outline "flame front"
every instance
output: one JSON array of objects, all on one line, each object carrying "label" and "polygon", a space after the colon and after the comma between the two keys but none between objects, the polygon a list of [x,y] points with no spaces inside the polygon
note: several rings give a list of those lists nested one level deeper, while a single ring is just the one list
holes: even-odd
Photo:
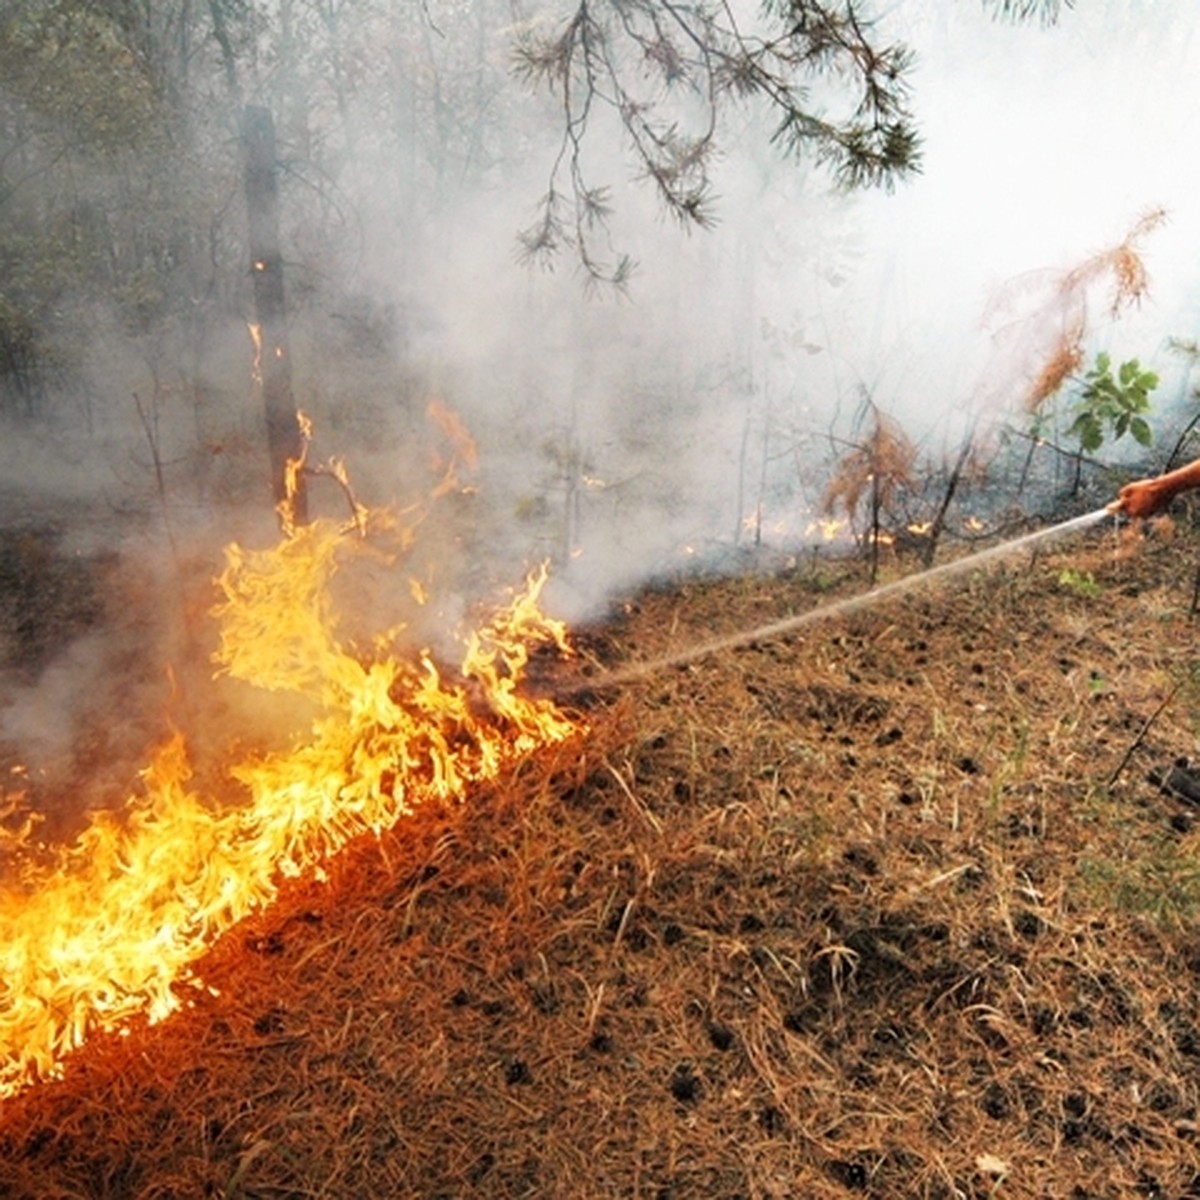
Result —
[{"label": "flame front", "polygon": [[187,985],[200,986],[192,966],[218,935],[272,899],[284,878],[320,871],[322,862],[356,836],[388,827],[426,799],[456,797],[538,746],[570,738],[579,728],[549,701],[522,697],[517,687],[533,646],[547,642],[566,650],[565,630],[537,609],[547,572],[539,570],[496,616],[466,638],[459,682],[446,680],[427,651],[408,658],[394,651],[395,636],[382,635],[369,653],[353,653],[339,641],[329,582],[367,542],[329,521],[293,529],[276,547],[258,552],[231,545],[220,583],[218,670],[258,688],[302,696],[315,707],[310,731],[294,749],[263,754],[232,767],[230,790],[242,798],[225,804],[196,793],[185,737],[173,735],[142,774],[144,791],[120,815],[97,814],[73,845],[39,853],[30,846],[30,822],[0,825],[0,866],[12,865],[0,890],[0,1098],[61,1072],[62,1059],[96,1030],[122,1029],[137,1014],[156,1022],[183,1003]]}]

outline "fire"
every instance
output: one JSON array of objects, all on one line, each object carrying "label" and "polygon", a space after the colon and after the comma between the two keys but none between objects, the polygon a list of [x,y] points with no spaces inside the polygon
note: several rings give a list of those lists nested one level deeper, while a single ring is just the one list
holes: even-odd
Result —
[{"label": "fire", "polygon": [[257,385],[261,385],[263,381],[262,372],[262,356],[263,346],[262,327],[255,323],[248,323],[247,328],[253,348],[253,357],[251,371],[252,381]]},{"label": "fire", "polygon": [[142,773],[140,789],[120,814],[97,813],[74,843],[54,848],[35,844],[35,819],[21,811],[19,792],[0,796],[0,1096],[60,1074],[64,1057],[98,1031],[127,1030],[133,1017],[157,1022],[187,1002],[190,990],[203,987],[194,965],[216,938],[273,898],[288,877],[321,875],[323,862],[354,838],[383,830],[428,799],[451,800],[538,747],[573,737],[580,727],[548,701],[521,695],[520,681],[534,649],[543,644],[568,653],[565,627],[543,615],[537,603],[548,576],[543,565],[491,617],[463,638],[459,670],[447,674],[426,650],[402,653],[403,629],[386,631],[366,650],[343,642],[330,588],[332,577],[378,549],[368,548],[367,520],[404,541],[398,523],[357,508],[350,527],[324,519],[289,529],[276,546],[258,551],[231,544],[219,584],[217,673],[270,693],[285,693],[307,700],[313,713],[308,731],[291,749],[262,752],[230,767],[224,795],[208,795],[195,783],[186,736],[175,732]]},{"label": "fire", "polygon": [[433,465],[435,473],[441,473],[443,478],[434,493],[435,497],[460,489],[456,468],[457,463],[461,462],[469,468],[476,467],[478,459],[475,442],[458,416],[439,399],[433,398],[427,406],[427,415],[442,431],[450,442],[454,455],[447,464],[439,457],[435,457]]},{"label": "fire", "polygon": [[828,517],[819,517],[809,522],[805,530],[806,537],[819,532],[825,541],[833,541],[843,535],[848,529],[848,523],[844,520]]}]

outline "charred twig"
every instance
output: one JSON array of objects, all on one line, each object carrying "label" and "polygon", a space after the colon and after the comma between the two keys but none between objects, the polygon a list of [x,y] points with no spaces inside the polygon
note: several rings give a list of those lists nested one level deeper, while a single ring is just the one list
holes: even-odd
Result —
[{"label": "charred twig", "polygon": [[1180,433],[1167,459],[1164,470],[1169,471],[1175,467],[1187,441],[1200,424],[1200,413],[1198,413],[1189,420]]},{"label": "charred twig", "polygon": [[138,392],[134,391],[132,395],[136,411],[150,450],[155,474],[156,490],[163,518],[163,522],[168,542],[173,556],[177,559],[178,555],[171,522],[164,471],[164,464],[161,452],[161,442],[159,426],[158,387],[156,383],[154,396],[149,405],[143,402]]},{"label": "charred twig", "polygon": [[1153,712],[1146,720],[1130,744],[1117,767],[1107,781],[1107,787],[1113,787],[1136,751],[1142,744],[1149,730],[1169,705],[1179,690],[1179,685],[1175,684]]},{"label": "charred twig", "polygon": [[333,479],[339,486],[352,513],[346,529],[354,529],[365,536],[369,511],[358,499],[354,492],[343,462],[337,458],[332,458],[325,463],[303,467],[303,473],[311,478],[324,477]]},{"label": "charred twig", "polygon": [[1102,470],[1111,470],[1111,464],[1070,447],[1064,447],[1048,436],[1016,428],[1010,427],[1006,430],[1011,436],[1024,439],[1030,442],[1033,449],[1043,446],[1048,448],[1061,458]]},{"label": "charred twig", "polygon": [[961,446],[959,454],[950,473],[943,496],[928,533],[928,538],[922,558],[924,567],[930,567],[934,561],[939,540],[944,529],[948,511],[962,478],[964,470],[974,445],[974,441],[977,419],[972,421]]}]

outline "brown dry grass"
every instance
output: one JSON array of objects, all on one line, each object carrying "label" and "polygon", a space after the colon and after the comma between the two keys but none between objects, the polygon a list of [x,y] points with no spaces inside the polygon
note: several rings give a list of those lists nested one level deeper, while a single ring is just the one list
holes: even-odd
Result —
[{"label": "brown dry grass", "polygon": [[[327,885],[301,887],[211,951],[193,1005],[164,1024],[86,1047],[60,1082],[33,1089],[0,1109],[0,1196],[33,1198],[316,1197],[1173,1197],[1200,1196],[1200,949],[1200,839],[1192,809],[1149,784],[1147,773],[1193,748],[1200,705],[1190,608],[1197,539],[1153,540],[1128,552],[1102,533],[1045,554],[649,678],[588,711],[591,732],[450,811],[428,811],[337,859]],[[632,597],[619,618],[580,635],[591,666],[658,656],[700,638],[782,616],[862,586],[857,568],[823,566],[720,582],[690,582]]]}]

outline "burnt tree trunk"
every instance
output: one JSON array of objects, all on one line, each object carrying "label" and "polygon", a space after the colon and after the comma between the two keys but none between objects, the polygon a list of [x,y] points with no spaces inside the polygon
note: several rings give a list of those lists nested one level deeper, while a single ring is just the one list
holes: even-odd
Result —
[{"label": "burnt tree trunk", "polygon": [[[269,110],[250,105],[244,110],[245,182],[254,301],[261,340],[261,382],[265,412],[272,487],[277,505],[287,500],[287,463],[301,458],[304,448],[293,397],[280,238],[275,128]],[[292,520],[301,524],[308,518],[303,473],[297,473],[292,501]]]}]

